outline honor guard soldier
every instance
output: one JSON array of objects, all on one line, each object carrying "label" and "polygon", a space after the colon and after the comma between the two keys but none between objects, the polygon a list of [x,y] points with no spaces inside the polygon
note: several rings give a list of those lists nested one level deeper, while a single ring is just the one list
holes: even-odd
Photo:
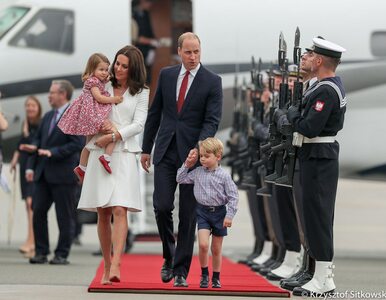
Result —
[{"label": "honor guard soldier", "polygon": [[[293,294],[297,296],[306,296],[325,295],[333,292],[335,288],[333,277],[333,225],[335,202],[338,178],[338,167],[339,145],[335,138],[336,134],[343,128],[344,116],[346,109],[345,91],[340,77],[335,76],[335,71],[340,62],[341,54],[346,51],[343,47],[321,38],[314,38],[312,47],[307,50],[304,59],[310,60],[312,73],[318,78],[318,83],[307,91],[303,98],[302,112],[297,106],[292,106],[288,109],[287,116],[290,123],[294,126],[294,130],[299,133],[296,146],[300,147],[298,151],[298,155],[300,166],[300,177],[303,195],[303,209],[305,232],[309,254],[315,261],[314,275],[310,281],[300,287],[294,287]],[[277,110],[275,117],[279,124],[282,120],[281,112]]]},{"label": "honor guard soldier", "polygon": [[[296,217],[294,203],[294,198],[292,192],[292,188],[284,186],[276,185],[273,188],[275,192],[275,196],[277,196],[270,200],[276,200],[278,209],[278,218],[281,225],[281,229],[284,242],[285,253],[283,262],[276,268],[273,268],[266,276],[268,280],[276,281],[289,278],[297,272],[298,270],[299,259],[301,247],[300,243],[299,230]],[[297,69],[297,65],[288,65],[288,85],[292,95],[293,94],[294,84],[296,82],[298,74]],[[301,74],[299,79],[302,80]]]},{"label": "honor guard soldier", "polygon": [[[304,228],[303,205],[302,196],[302,192],[300,180],[299,163],[298,158],[296,158],[295,169],[293,177],[293,189],[294,207],[298,226],[300,242],[303,248],[303,257],[299,259],[299,263],[300,267],[298,271],[290,277],[285,279],[280,280],[280,286],[285,289],[292,291],[295,287],[300,287],[312,279],[313,276],[315,260],[309,256],[307,249],[308,247],[305,239]],[[301,58],[300,70],[303,80],[303,94],[317,82],[317,78],[311,73],[311,66],[309,60],[303,59],[303,54]]]}]

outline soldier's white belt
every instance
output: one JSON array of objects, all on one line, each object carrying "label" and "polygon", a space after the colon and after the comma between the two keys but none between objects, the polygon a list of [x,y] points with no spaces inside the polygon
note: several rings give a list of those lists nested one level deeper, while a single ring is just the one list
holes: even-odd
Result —
[{"label": "soldier's white belt", "polygon": [[335,141],[335,136],[325,136],[323,137],[318,137],[310,138],[304,137],[303,142],[304,143],[334,143]]},{"label": "soldier's white belt", "polygon": [[305,143],[334,143],[335,141],[335,136],[328,136],[322,137],[308,138],[297,132],[294,132],[293,135],[292,145],[296,147],[300,147]]}]

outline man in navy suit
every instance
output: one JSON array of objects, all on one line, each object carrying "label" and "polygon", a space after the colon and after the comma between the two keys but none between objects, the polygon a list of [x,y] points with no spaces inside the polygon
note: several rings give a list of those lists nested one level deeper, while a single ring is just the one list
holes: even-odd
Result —
[{"label": "man in navy suit", "polygon": [[198,36],[189,32],[181,35],[178,40],[178,52],[183,64],[162,69],[159,76],[157,89],[152,105],[149,110],[144,132],[143,149],[141,160],[142,167],[148,172],[150,165],[150,155],[155,141],[154,160],[154,187],[153,202],[156,220],[163,247],[164,263],[161,270],[161,278],[163,282],[169,282],[174,278],[174,287],[188,287],[186,280],[191,263],[194,241],[196,218],[195,210],[196,202],[193,193],[193,185],[179,184],[179,219],[177,244],[175,244],[172,213],[174,208],[174,196],[177,185],[176,178],[177,171],[187,157],[197,160],[198,156],[197,145],[198,141],[215,135],[220,121],[222,109],[222,89],[221,78],[204,67],[200,62],[201,47]]},{"label": "man in navy suit", "polygon": [[48,211],[54,202],[59,230],[59,237],[54,257],[49,263],[63,265],[68,264],[67,259],[75,232],[76,192],[77,181],[73,171],[79,160],[79,154],[84,144],[84,137],[66,135],[57,127],[57,123],[63,113],[67,108],[73,92],[73,86],[67,80],[57,80],[52,82],[49,92],[49,102],[53,109],[45,114],[36,135],[35,141],[30,145],[23,145],[24,149],[33,153],[28,162],[26,173],[27,180],[36,182],[33,200],[33,226],[35,237],[35,256],[30,259],[30,263],[35,264],[47,263],[47,256],[50,252],[49,243],[47,217]]}]

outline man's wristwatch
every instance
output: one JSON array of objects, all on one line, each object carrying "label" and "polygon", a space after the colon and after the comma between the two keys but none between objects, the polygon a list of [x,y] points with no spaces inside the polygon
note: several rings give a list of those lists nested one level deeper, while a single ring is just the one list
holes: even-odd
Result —
[{"label": "man's wristwatch", "polygon": [[112,135],[112,142],[115,143],[116,141],[116,136],[114,132],[110,135]]}]

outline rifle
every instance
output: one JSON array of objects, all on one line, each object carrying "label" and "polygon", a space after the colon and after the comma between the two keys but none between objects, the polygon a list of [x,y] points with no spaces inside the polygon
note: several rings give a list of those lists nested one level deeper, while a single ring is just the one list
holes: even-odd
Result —
[{"label": "rifle", "polygon": [[[270,115],[270,136],[271,152],[270,159],[274,160],[274,172],[270,174],[265,177],[265,181],[269,183],[275,183],[276,179],[282,176],[283,165],[284,147],[280,144],[282,144],[282,133],[278,129],[273,117],[274,112],[276,108],[271,106]],[[278,108],[283,109],[288,101],[289,97],[288,78],[288,61],[286,57],[287,46],[282,33],[280,33],[279,42],[278,60],[279,64],[282,74],[282,81],[280,85],[279,94],[279,99]]]},{"label": "rifle", "polygon": [[261,71],[261,67],[262,63],[261,58],[259,58],[258,66],[256,71],[256,67],[254,57],[252,57],[251,82],[251,106],[252,110],[250,114],[249,122],[248,139],[248,150],[250,158],[246,166],[247,170],[243,173],[242,184],[244,186],[256,186],[257,181],[258,177],[258,168],[254,166],[254,162],[260,160],[260,139],[255,136],[254,130],[257,125],[264,123],[264,105],[261,101],[261,95],[264,90],[263,75]]},{"label": "rifle", "polygon": [[233,116],[232,125],[230,133],[230,138],[231,139],[227,140],[226,145],[230,148],[230,152],[227,153],[223,155],[223,159],[227,159],[232,158],[235,154],[235,143],[234,141],[240,126],[240,108],[238,80],[237,74],[236,74],[234,79],[233,94],[234,103],[233,112]]},{"label": "rifle", "polygon": [[[238,85],[238,76],[236,75],[234,79],[233,94],[234,101],[233,116],[233,120],[231,129],[230,134],[230,138],[227,142],[226,145],[230,148],[230,152],[227,153],[223,155],[223,159],[234,160],[237,154],[238,143],[237,141],[239,133],[241,126],[240,111],[241,107],[240,98],[241,94],[240,92],[240,88]],[[228,165],[230,165],[229,161],[228,163],[227,161]]]},{"label": "rifle", "polygon": [[237,74],[234,79],[233,93],[233,97],[235,101],[234,105],[233,116],[233,121],[232,130],[237,131],[235,132],[239,131],[240,117],[239,89],[238,84],[238,79]]},{"label": "rifle", "polygon": [[[291,124],[287,124],[282,126],[282,132],[285,137],[285,141],[284,145],[287,156],[287,174],[281,177],[276,179],[275,184],[283,186],[292,187],[293,183],[293,178],[295,170],[296,157],[297,151],[296,147],[293,146],[293,139],[294,129]],[[293,94],[292,105],[298,105],[299,109],[300,110],[303,93],[303,84],[300,80],[300,71],[301,49],[299,46],[300,40],[300,31],[298,26],[295,33],[295,43],[293,56],[294,60],[294,64],[297,65],[297,79],[294,85],[294,90]]]},{"label": "rifle", "polygon": [[262,94],[264,90],[263,75],[261,71],[262,60],[259,58],[257,74],[256,73],[254,84],[255,92],[258,92],[259,96],[260,97],[255,97],[256,93],[253,94],[253,99],[252,97],[253,102],[253,106],[254,116],[257,121],[261,123],[265,122],[264,121],[264,105],[261,101],[261,94]]},{"label": "rifle", "polygon": [[231,173],[232,177],[236,184],[240,184],[243,175],[243,171],[245,168],[246,161],[249,157],[247,136],[248,130],[248,110],[246,100],[246,81],[244,77],[240,93],[236,93],[241,96],[241,101],[238,101],[238,118],[237,131],[232,132],[231,139],[227,141],[227,145],[231,150],[229,154],[227,154],[228,158],[227,164],[231,167]]},{"label": "rifle", "polygon": [[[271,143],[269,142],[263,145],[260,145],[260,150],[259,152],[260,156],[260,160],[252,162],[252,167],[256,168],[260,168],[260,174],[265,177],[264,174],[271,174],[274,170],[274,164],[273,166],[274,160],[270,159],[270,155]],[[269,136],[274,133],[274,128],[275,130],[274,123],[272,126],[273,120],[272,116],[277,102],[275,91],[275,81],[273,73],[273,66],[272,62],[269,71],[269,81],[268,79],[269,86],[269,90],[271,93],[271,106],[269,114]],[[266,183],[262,179],[262,187],[257,190],[256,193],[259,196],[266,196],[271,197],[272,193],[272,183]]]}]

